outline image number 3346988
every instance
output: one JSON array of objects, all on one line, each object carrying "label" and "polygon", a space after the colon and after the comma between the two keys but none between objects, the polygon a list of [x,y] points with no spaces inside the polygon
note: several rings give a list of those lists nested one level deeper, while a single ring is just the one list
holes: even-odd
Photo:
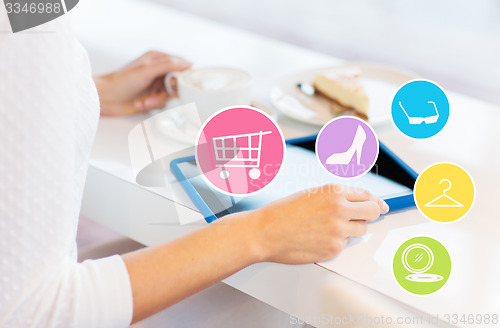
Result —
[{"label": "image number 3346988", "polygon": [[78,4],[79,0],[4,0],[6,10],[13,33],[14,33],[29,29],[33,27],[41,25],[57,18],[68,12]]}]

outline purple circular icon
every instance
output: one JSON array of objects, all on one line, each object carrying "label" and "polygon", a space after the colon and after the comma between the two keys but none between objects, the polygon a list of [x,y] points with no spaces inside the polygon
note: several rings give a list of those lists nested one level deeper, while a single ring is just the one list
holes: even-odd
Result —
[{"label": "purple circular icon", "polygon": [[377,159],[379,147],[377,136],[371,127],[364,121],[358,118],[349,116],[335,118],[327,123],[321,130],[318,135],[316,143],[316,154],[319,161],[326,170],[335,176],[342,178],[352,178],[360,176],[368,172],[373,166]]}]

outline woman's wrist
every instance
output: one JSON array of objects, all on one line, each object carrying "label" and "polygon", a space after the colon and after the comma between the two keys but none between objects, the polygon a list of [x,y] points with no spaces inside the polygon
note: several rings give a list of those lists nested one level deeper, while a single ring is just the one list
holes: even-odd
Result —
[{"label": "woman's wrist", "polygon": [[245,254],[243,254],[247,259],[249,265],[266,261],[270,252],[265,241],[264,233],[262,225],[263,215],[262,211],[249,211],[232,215],[216,221],[219,224],[228,224],[228,231],[236,240],[234,241],[244,245]]},{"label": "woman's wrist", "polygon": [[105,77],[103,76],[94,76],[93,79],[99,96],[101,115],[105,109],[106,106],[103,106],[103,102],[106,96],[107,92],[107,82]]}]

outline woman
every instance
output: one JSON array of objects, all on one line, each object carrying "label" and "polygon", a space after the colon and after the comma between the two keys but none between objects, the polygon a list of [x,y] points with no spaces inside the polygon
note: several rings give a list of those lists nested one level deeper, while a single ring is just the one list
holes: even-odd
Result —
[{"label": "woman", "polygon": [[[4,8],[0,6],[0,155],[0,270],[0,327],[123,327],[147,317],[180,301],[208,287],[253,263],[268,261],[290,264],[312,263],[332,258],[342,250],[349,238],[364,235],[367,221],[374,220],[389,210],[387,204],[365,191],[357,190],[344,191],[341,186],[326,186],[314,193],[300,193],[255,211],[228,216],[188,236],[163,245],[147,248],[128,254],[77,263],[75,239],[79,210],[91,146],[99,115],[99,101],[86,53],[73,37],[64,16],[25,33],[2,33],[10,30]],[[102,115],[125,115],[162,107],[168,99],[161,82],[166,73],[190,68],[190,64],[179,58],[151,51],[120,71],[96,78]]]}]

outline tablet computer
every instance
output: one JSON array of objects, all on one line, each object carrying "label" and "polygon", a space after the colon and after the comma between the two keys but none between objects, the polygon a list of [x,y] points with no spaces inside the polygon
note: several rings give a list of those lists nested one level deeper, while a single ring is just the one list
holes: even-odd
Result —
[{"label": "tablet computer", "polygon": [[386,147],[383,143],[379,143],[379,156],[371,171],[360,177],[349,179],[343,179],[335,177],[322,168],[316,157],[315,150],[316,135],[296,139],[286,140],[286,154],[282,169],[271,184],[263,190],[249,196],[230,196],[222,193],[213,188],[207,183],[197,165],[194,156],[178,158],[170,162],[170,168],[176,178],[207,222],[210,222],[228,214],[259,208],[269,203],[300,191],[311,189],[327,184],[335,183],[353,187],[364,188],[387,202],[391,211],[414,206],[413,189],[418,174]]}]

